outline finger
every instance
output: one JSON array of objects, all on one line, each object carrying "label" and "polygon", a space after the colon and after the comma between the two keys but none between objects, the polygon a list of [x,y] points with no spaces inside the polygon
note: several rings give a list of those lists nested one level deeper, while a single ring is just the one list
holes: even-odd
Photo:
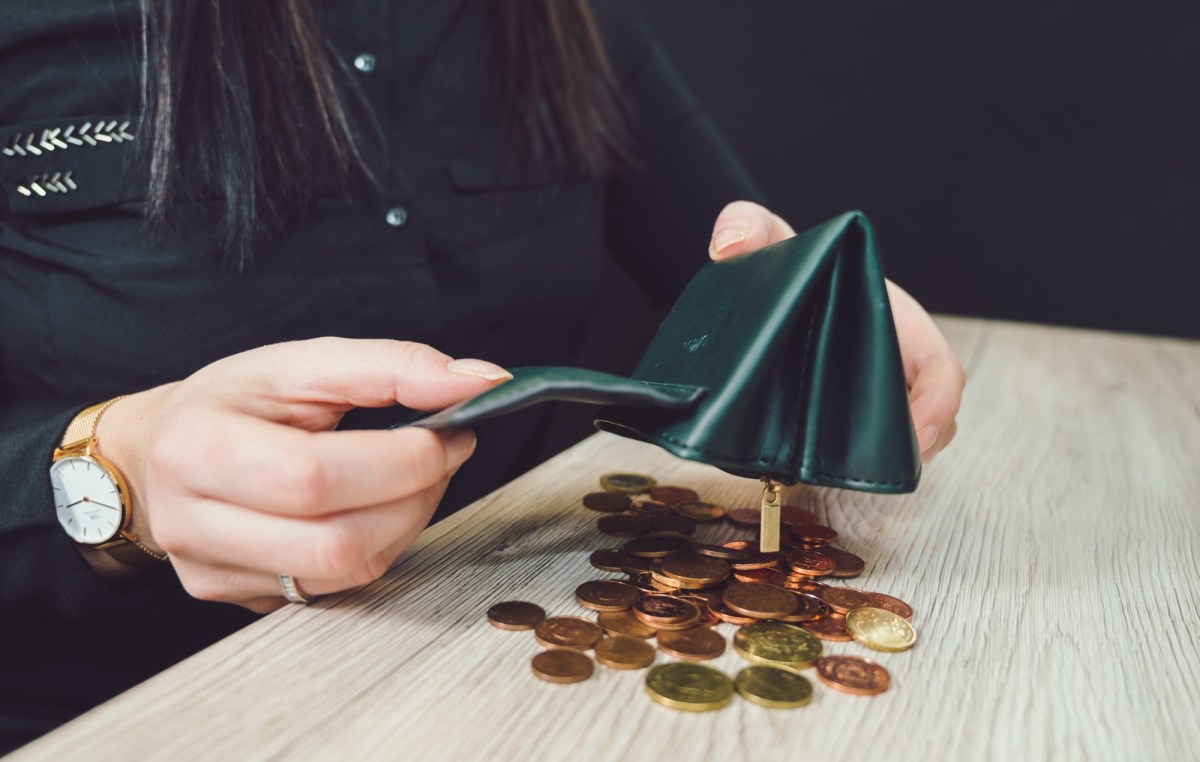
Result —
[{"label": "finger", "polygon": [[940,354],[927,358],[917,366],[910,395],[910,406],[919,446],[923,458],[931,456],[947,444],[955,431],[955,419],[960,406],[964,377],[961,365],[953,354]]},{"label": "finger", "polygon": [[[317,402],[342,407],[380,407],[399,403],[414,409],[436,410],[469,398],[513,376],[501,367],[482,360],[452,358],[426,345],[404,341],[322,338],[277,344],[236,355],[213,364],[199,373],[236,373],[242,388],[250,392],[245,401]],[[272,405],[267,408],[286,414],[287,405]]]},{"label": "finger", "polygon": [[770,244],[795,236],[795,232],[788,223],[759,204],[747,201],[736,201],[727,205],[717,217],[709,249],[710,257],[716,261],[758,249]]},{"label": "finger", "polygon": [[445,489],[447,479],[417,494],[392,503],[320,517],[287,517],[260,512],[214,500],[197,500],[176,511],[165,505],[164,510],[169,520],[153,527],[154,538],[172,558],[179,570],[200,571],[207,567],[240,568],[273,574],[288,574],[308,580],[336,580],[345,588],[367,583],[384,572],[393,559],[386,555],[398,546],[406,547],[427,525]]},{"label": "finger", "polygon": [[193,494],[276,514],[310,516],[390,502],[412,495],[439,483],[474,453],[475,435],[468,429],[439,433],[417,428],[309,432],[239,414],[214,414],[187,423],[189,448],[156,442],[152,456],[159,472],[175,474],[183,487]]}]

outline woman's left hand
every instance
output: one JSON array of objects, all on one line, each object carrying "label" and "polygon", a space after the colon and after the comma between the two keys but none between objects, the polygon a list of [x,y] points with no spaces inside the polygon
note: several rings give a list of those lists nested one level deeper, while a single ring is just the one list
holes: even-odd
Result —
[{"label": "woman's left hand", "polygon": [[[886,282],[908,387],[911,412],[923,461],[927,460],[950,443],[956,432],[956,418],[965,381],[965,373],[959,360],[929,315],[916,300],[893,282]],[[715,260],[726,259],[795,236],[795,232],[787,222],[760,205],[746,201],[736,201],[726,206],[717,219],[708,253]]]}]

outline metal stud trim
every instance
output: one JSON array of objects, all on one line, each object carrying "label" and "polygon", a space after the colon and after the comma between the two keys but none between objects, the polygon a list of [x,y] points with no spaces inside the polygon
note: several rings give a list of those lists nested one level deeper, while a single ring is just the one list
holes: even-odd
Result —
[{"label": "metal stud trim", "polygon": [[40,156],[44,153],[84,146],[93,147],[108,143],[119,143],[135,140],[135,135],[129,132],[130,121],[119,122],[113,121],[86,122],[81,125],[68,125],[64,127],[46,128],[40,132],[18,133],[11,136],[0,149],[0,153],[9,158],[32,156]]},{"label": "metal stud trim", "polygon": [[73,171],[46,173],[34,175],[18,183],[16,187],[17,192],[24,196],[30,197],[35,196],[44,197],[51,193],[69,193],[79,188],[72,178]]}]

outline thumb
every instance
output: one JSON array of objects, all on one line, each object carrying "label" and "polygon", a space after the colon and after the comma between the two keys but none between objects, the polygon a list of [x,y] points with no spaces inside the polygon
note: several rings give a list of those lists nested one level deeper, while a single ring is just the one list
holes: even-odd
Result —
[{"label": "thumb", "polygon": [[475,359],[454,359],[427,345],[412,342],[368,339],[321,338],[272,345],[233,356],[210,367],[214,368],[229,363],[256,392],[285,400],[323,403],[340,407],[382,407],[397,404],[420,410],[437,410],[464,400],[512,377],[510,373],[498,365]]},{"label": "thumb", "polygon": [[709,249],[710,258],[720,260],[758,249],[770,244],[795,236],[795,232],[787,222],[761,205],[747,201],[736,201],[727,205],[717,217]]}]

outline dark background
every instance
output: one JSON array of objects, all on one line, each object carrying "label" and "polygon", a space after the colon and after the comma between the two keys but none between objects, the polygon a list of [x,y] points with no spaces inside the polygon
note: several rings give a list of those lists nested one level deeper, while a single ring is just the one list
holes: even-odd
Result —
[{"label": "dark background", "polygon": [[769,196],[773,209],[801,230],[852,207],[864,210],[876,226],[888,275],[908,289],[931,311],[1200,338],[1200,4],[1192,2],[1036,2],[1013,0],[997,3],[863,1],[824,3],[783,0],[648,0],[642,5],[684,76]]}]

